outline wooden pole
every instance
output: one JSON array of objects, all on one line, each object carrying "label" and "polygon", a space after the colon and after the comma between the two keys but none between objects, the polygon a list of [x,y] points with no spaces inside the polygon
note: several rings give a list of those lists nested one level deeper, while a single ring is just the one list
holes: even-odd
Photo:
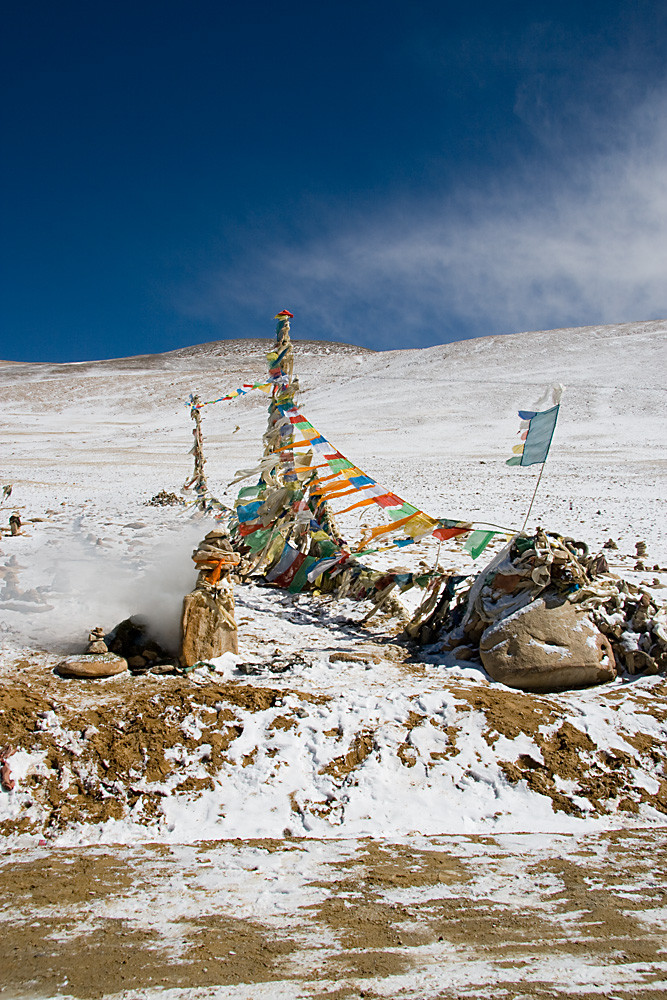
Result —
[{"label": "wooden pole", "polygon": [[534,502],[540,483],[544,469],[545,465],[543,461],[541,468],[540,473],[537,480],[535,488],[526,517],[523,524],[521,529],[521,533],[523,533],[525,529],[533,507]]},{"label": "wooden pole", "polygon": [[208,487],[204,467],[206,461],[203,449],[203,436],[198,395],[192,395],[191,400],[191,416],[194,422],[193,434],[194,442],[192,452],[194,456],[194,468],[192,477],[184,484],[184,488],[189,489],[192,485],[198,497],[198,505],[204,508],[208,491]]}]

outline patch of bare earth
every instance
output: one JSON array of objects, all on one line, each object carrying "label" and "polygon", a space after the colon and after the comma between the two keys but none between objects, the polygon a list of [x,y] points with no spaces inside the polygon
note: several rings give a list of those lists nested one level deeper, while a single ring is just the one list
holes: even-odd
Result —
[{"label": "patch of bare earth", "polygon": [[[457,690],[457,698],[471,709],[485,715],[485,739],[493,747],[500,735],[512,740],[523,734],[530,736],[540,751],[542,761],[529,754],[520,754],[515,761],[500,761],[500,768],[512,784],[524,780],[531,791],[550,797],[554,811],[583,816],[582,799],[589,803],[586,813],[596,815],[619,810],[631,815],[636,815],[642,802],[667,816],[667,741],[619,727],[618,742],[632,745],[637,752],[630,754],[623,747],[599,748],[585,731],[568,718],[563,705],[557,698],[515,691],[488,685]],[[638,694],[629,686],[621,694],[614,688],[599,689],[597,697],[613,706],[622,698],[634,701],[638,713],[645,712],[658,722],[664,722],[667,712],[667,684],[660,682],[651,689],[650,702],[643,704],[644,693]],[[637,783],[636,770],[644,770],[656,780],[657,790],[649,791]]]},{"label": "patch of bare earth", "polygon": [[234,918],[231,914],[218,913],[173,921],[172,930],[178,933],[177,948],[155,929],[139,925],[130,917],[94,915],[95,906],[110,895],[117,899],[131,897],[132,882],[138,873],[121,853],[89,856],[58,851],[48,858],[0,869],[3,898],[13,897],[15,909],[12,919],[3,914],[3,989],[19,989],[35,996],[69,995],[84,998],[99,998],[135,989],[203,986],[267,981],[281,977],[280,962],[294,947],[251,920]]},{"label": "patch of bare earth", "polygon": [[[136,821],[149,825],[159,819],[162,790],[149,787],[171,779],[176,794],[195,795],[213,787],[214,778],[228,758],[227,752],[244,730],[238,709],[251,712],[268,710],[283,700],[287,691],[235,682],[210,680],[194,685],[186,677],[118,676],[95,682],[63,679],[39,662],[20,661],[0,685],[0,745],[43,754],[43,763],[21,782],[21,790],[28,794],[21,817],[0,822],[0,834],[59,832],[76,822],[100,823],[126,816],[131,808]],[[207,745],[199,760],[208,775],[180,774],[181,760]],[[287,716],[275,720],[276,729],[293,725]],[[316,700],[311,694],[298,694],[301,701]]]},{"label": "patch of bare earth", "polygon": [[[243,984],[275,983],[283,994],[314,998],[392,997],[416,1000],[459,1000],[460,996],[500,1000],[509,997],[592,999],[606,994],[624,1000],[664,998],[667,981],[667,829],[619,831],[586,837],[443,837],[400,843],[366,840],[332,851],[324,842],[266,841],[205,843],[188,849],[115,847],[26,852],[26,857],[0,856],[0,915],[3,944],[3,986],[14,994],[41,999],[60,994],[85,1000],[115,995],[157,998],[165,988],[181,989],[186,997],[199,988]],[[298,882],[291,909],[281,900]],[[249,912],[253,898],[262,899],[262,914]]]}]

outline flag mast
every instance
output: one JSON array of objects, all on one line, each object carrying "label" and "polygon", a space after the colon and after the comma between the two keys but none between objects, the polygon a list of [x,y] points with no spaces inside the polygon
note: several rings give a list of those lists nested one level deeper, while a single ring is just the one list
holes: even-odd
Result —
[{"label": "flag mast", "polygon": [[519,533],[525,531],[541,481],[554,432],[558,416],[563,389],[562,385],[555,385],[549,390],[552,406],[545,410],[519,410],[522,443],[513,447],[514,456],[508,460],[505,464],[526,466],[541,464],[541,467],[527,513]]},{"label": "flag mast", "polygon": [[524,532],[530,516],[545,467],[545,462],[542,462],[540,471],[530,503],[525,519],[521,528],[520,533]]}]

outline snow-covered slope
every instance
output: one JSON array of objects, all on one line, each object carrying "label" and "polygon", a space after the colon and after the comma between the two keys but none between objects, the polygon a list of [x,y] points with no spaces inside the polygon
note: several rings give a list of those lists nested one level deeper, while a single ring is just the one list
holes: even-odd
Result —
[{"label": "snow-covered slope", "polygon": [[[530,406],[549,382],[560,381],[568,387],[534,517],[599,545],[609,534],[647,537],[657,562],[665,562],[665,415],[667,411],[667,321],[531,333],[480,339],[421,350],[373,353],[343,345],[296,341],[296,368],[302,385],[301,408],[317,427],[374,477],[434,514],[490,521],[511,528],[522,522],[535,472],[505,467],[518,427],[517,408]],[[16,483],[15,503],[23,503],[22,484],[31,485],[30,503],[78,502],[95,493],[122,494],[126,502],[144,499],[162,487],[173,489],[183,481],[189,465],[190,423],[184,404],[191,390],[210,400],[243,383],[264,377],[266,341],[215,342],[151,357],[61,365],[9,364],[0,369],[1,443],[4,458],[3,477]],[[209,480],[219,494],[234,472],[260,454],[260,437],[265,427],[266,398],[259,393],[205,410]]]},{"label": "snow-covered slope", "polygon": [[[563,725],[574,727],[582,769],[606,775],[613,765],[591,758],[587,732],[600,753],[626,753],[622,781],[605,785],[604,822],[614,822],[615,799],[637,786],[644,796],[631,802],[653,819],[664,795],[649,748],[664,738],[665,715],[646,710],[665,695],[657,679],[553,698],[507,695],[471,666],[446,667],[436,653],[408,666],[396,660],[392,622],[381,621],[365,634],[347,620],[361,614],[352,606],[326,607],[261,588],[238,588],[237,605],[243,656],[260,665],[243,683],[273,691],[259,706],[230,702],[242,734],[215,778],[200,773],[207,739],[198,713],[176,717],[186,703],[180,685],[191,684],[215,704],[232,698],[232,688],[200,678],[111,681],[97,688],[100,698],[127,712],[129,703],[117,684],[134,684],[139,716],[158,702],[185,736],[180,760],[189,780],[214,783],[194,807],[182,808],[175,775],[153,790],[170,839],[220,835],[281,835],[284,827],[307,834],[500,829],[568,828],[597,812],[597,791],[579,784],[574,759],[566,761],[548,793],[507,777],[519,754],[552,760]],[[560,420],[531,521],[599,546],[611,535],[620,545],[613,566],[636,580],[667,583],[667,555],[665,431],[667,321],[494,337],[420,350],[373,353],[347,345],[295,340],[295,368],[302,384],[301,410],[340,450],[384,484],[434,515],[464,518],[515,529],[523,522],[538,470],[506,467],[517,434],[517,409],[530,407],[550,381],[566,384]],[[0,570],[16,572],[22,589],[37,588],[45,603],[32,607],[1,600],[4,679],[19,682],[18,705],[35,689],[58,706],[75,688],[47,673],[56,656],[81,647],[88,629],[97,623],[109,628],[131,613],[145,612],[165,636],[177,626],[181,597],[195,582],[189,552],[208,526],[190,518],[191,510],[144,506],[158,490],[177,491],[191,470],[191,424],[186,400],[192,390],[206,401],[264,375],[267,341],[221,341],[155,356],[64,365],[7,363],[0,366],[2,481],[15,487],[1,518],[19,509],[26,534],[0,541]],[[266,423],[266,396],[259,392],[205,409],[203,418],[211,489],[231,501],[236,489],[225,489],[237,469],[255,464]],[[84,705],[48,717],[38,738],[88,754],[74,730]],[[278,677],[262,667],[278,645],[284,654],[303,653],[309,667]],[[434,544],[384,557],[388,566],[434,560]],[[471,562],[454,542],[439,555],[446,568],[471,569]],[[633,574],[635,541],[647,542],[649,573]],[[567,791],[574,812],[553,814],[552,804]],[[25,751],[16,773],[36,767],[38,751]],[[116,827],[101,836],[130,836]],[[98,781],[92,762],[85,781]]]}]

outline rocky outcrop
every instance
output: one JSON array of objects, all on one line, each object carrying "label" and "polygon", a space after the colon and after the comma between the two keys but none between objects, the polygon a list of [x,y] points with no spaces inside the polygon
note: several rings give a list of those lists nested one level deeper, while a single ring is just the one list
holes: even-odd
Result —
[{"label": "rocky outcrop", "polygon": [[602,683],[613,679],[616,673],[613,653],[609,643],[586,613],[567,603],[549,607],[543,599],[538,599],[515,613],[493,624],[484,631],[480,639],[480,654],[483,665],[493,679],[510,687],[533,692],[557,691]]}]

